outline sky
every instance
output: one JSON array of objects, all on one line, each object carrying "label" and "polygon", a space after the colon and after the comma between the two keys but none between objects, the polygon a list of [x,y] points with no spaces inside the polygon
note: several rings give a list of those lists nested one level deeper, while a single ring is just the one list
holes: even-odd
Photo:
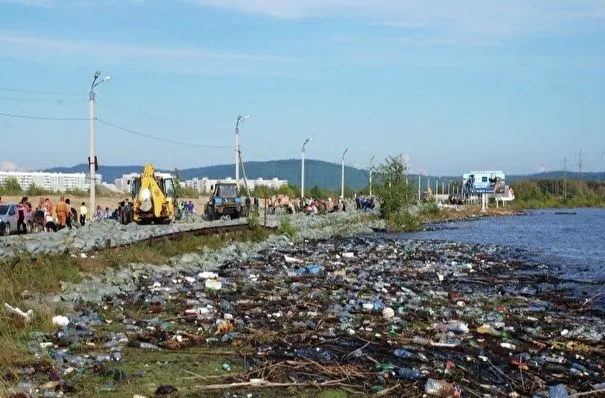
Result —
[{"label": "sky", "polygon": [[554,170],[576,169],[581,158],[586,171],[605,171],[605,0],[180,0],[0,0],[0,168],[38,169],[86,163],[89,149],[88,95],[95,70],[112,78],[96,87],[96,153],[102,165],[152,164],[169,169],[233,163],[236,116],[251,115],[240,127],[243,161],[300,158],[304,139],[311,138],[305,157],[339,163],[346,147],[345,164],[366,169],[373,156],[375,166],[388,156],[404,154],[411,171],[435,175],[457,175],[470,170],[502,170],[512,175]]}]

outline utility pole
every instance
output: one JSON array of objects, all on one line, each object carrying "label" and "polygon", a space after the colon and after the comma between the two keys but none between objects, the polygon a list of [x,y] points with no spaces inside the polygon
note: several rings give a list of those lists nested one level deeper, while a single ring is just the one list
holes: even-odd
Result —
[{"label": "utility pole", "polygon": [[238,161],[241,166],[241,167],[243,174],[244,180],[244,184],[246,191],[247,197],[250,198],[250,193],[249,188],[247,182],[247,178],[245,169],[243,161],[241,154],[241,150],[239,153],[238,151]]},{"label": "utility pole", "polygon": [[342,162],[341,175],[341,197],[344,203],[344,173],[345,165],[344,160],[345,162],[345,156],[349,150],[349,148],[346,148],[342,155],[341,162]]},{"label": "utility pole", "polygon": [[421,176],[419,173],[418,178],[418,201],[420,204],[421,198]]},{"label": "utility pole", "polygon": [[89,99],[89,156],[88,160],[89,166],[89,190],[90,196],[89,198],[90,218],[94,220],[96,208],[96,175],[98,167],[97,158],[95,152],[95,95],[94,88],[106,81],[110,80],[112,76],[107,76],[101,79],[101,71],[96,71],[90,88]]},{"label": "utility pole", "polygon": [[586,157],[586,154],[580,149],[579,153],[576,155],[578,158],[579,175],[580,195],[583,196],[583,177],[584,165],[584,161]]},{"label": "utility pole", "polygon": [[369,163],[369,195],[372,196],[372,163],[375,157],[376,156],[372,156]]},{"label": "utility pole", "polygon": [[567,188],[566,181],[567,163],[567,158],[564,158],[564,177],[563,181],[564,191],[564,200],[568,199],[567,198]]},{"label": "utility pole", "polygon": [[243,116],[239,114],[236,121],[235,136],[235,178],[237,186],[239,186],[239,160],[240,146],[239,127],[243,122],[251,117],[250,115]]},{"label": "utility pole", "polygon": [[302,146],[301,157],[301,199],[304,200],[304,193],[305,173],[305,147],[311,140],[311,138],[307,138],[304,142]]}]

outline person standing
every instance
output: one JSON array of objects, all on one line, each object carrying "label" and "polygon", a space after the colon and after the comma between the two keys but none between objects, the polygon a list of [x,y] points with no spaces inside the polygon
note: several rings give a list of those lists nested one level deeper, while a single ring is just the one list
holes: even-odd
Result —
[{"label": "person standing", "polygon": [[86,204],[85,202],[82,202],[80,209],[80,214],[79,221],[82,227],[83,226],[84,226],[86,222],[87,209]]},{"label": "person standing", "polygon": [[27,226],[26,222],[28,214],[28,210],[27,206],[24,205],[23,202],[19,202],[18,206],[17,207],[17,233],[20,233],[21,227],[22,225],[23,227],[23,233],[27,235]]},{"label": "person standing", "polygon": [[61,196],[60,199],[55,208],[57,219],[58,229],[63,229],[66,225],[68,213],[68,205],[67,205],[63,196]]},{"label": "person standing", "polygon": [[72,227],[72,222],[74,219],[71,204],[69,197],[68,199],[65,199],[66,209],[66,225],[71,231]]},{"label": "person standing", "polygon": [[25,207],[26,206],[28,208],[28,212],[31,212],[32,210],[32,205],[27,196],[24,196],[21,201]]}]

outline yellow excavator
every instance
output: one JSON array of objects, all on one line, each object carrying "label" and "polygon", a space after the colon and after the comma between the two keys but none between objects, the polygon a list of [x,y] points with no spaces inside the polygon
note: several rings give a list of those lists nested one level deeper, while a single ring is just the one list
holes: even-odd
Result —
[{"label": "yellow excavator", "polygon": [[169,223],[174,220],[175,216],[176,191],[173,177],[156,175],[152,164],[146,164],[141,174],[130,182],[133,202],[132,220],[139,224],[152,223]]}]

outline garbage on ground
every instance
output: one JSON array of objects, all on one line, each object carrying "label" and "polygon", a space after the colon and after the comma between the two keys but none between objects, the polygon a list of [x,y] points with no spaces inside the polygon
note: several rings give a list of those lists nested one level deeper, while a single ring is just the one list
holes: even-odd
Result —
[{"label": "garbage on ground", "polygon": [[[564,283],[553,276],[536,271],[536,265],[525,261],[521,250],[498,246],[438,242],[398,241],[367,237],[308,241],[298,245],[271,245],[238,261],[228,261],[215,273],[172,269],[168,267],[157,273],[140,273],[131,288],[105,297],[102,302],[77,303],[67,322],[51,335],[35,336],[30,349],[50,357],[61,372],[61,383],[94,368],[135,361],[122,348],[152,355],[179,351],[192,347],[234,352],[234,356],[217,360],[216,371],[221,383],[200,383],[200,391],[232,391],[277,386],[314,386],[343,388],[360,392],[405,393],[438,397],[484,396],[517,396],[564,397],[572,391],[592,391],[605,379],[604,314],[581,305],[582,301],[570,297]],[[98,386],[119,391],[121,382],[135,377],[128,373],[110,373],[112,384]],[[181,388],[176,379],[173,384],[157,386],[156,395],[174,394]],[[25,374],[21,377],[40,386],[50,380]],[[76,346],[85,347],[85,355],[71,348]],[[171,366],[171,372],[182,366],[179,361]],[[111,320],[111,333],[104,330]]]}]

